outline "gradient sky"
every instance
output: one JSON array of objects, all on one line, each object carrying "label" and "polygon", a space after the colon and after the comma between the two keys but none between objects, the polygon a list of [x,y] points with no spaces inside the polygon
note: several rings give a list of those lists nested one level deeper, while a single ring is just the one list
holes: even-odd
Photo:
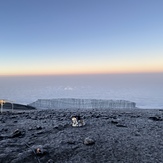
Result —
[{"label": "gradient sky", "polygon": [[0,75],[21,75],[50,74],[71,74],[94,73],[123,73],[146,72],[163,72],[163,0],[2,0],[0,3]]}]

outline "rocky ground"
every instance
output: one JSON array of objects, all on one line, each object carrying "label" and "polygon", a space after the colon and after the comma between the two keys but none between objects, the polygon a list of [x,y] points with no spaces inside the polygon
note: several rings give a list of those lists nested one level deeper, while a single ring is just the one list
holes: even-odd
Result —
[{"label": "rocky ground", "polygon": [[[0,163],[76,163],[163,163],[163,110],[147,110],[135,109],[133,110],[128,110],[84,110],[73,111],[67,110],[51,110],[31,111],[27,112],[21,111],[12,113],[7,111],[0,114]],[[72,127],[71,122],[71,116],[78,115],[83,117],[86,124],[82,127]]]}]

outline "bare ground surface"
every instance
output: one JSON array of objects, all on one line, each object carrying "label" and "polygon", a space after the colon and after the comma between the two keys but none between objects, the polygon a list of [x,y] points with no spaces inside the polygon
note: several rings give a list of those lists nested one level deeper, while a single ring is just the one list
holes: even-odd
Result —
[{"label": "bare ground surface", "polygon": [[[146,110],[142,109],[126,110],[119,110],[84,110],[73,111],[67,110],[47,110],[24,112],[16,112],[12,113],[7,111],[0,114],[0,163],[53,163],[51,162],[60,163],[163,163],[163,110]],[[82,127],[71,127],[71,115],[79,115],[84,118],[86,125]],[[84,142],[86,137],[91,143],[87,145]]]}]

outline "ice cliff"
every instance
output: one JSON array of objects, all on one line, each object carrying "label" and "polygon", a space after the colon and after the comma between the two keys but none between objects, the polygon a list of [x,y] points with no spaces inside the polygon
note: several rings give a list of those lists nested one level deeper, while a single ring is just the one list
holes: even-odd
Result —
[{"label": "ice cliff", "polygon": [[57,99],[38,99],[37,101],[30,104],[29,105],[38,109],[116,109],[121,108],[119,109],[128,108],[135,108],[136,104],[136,103],[128,101],[122,100],[111,100],[93,99],[84,99],[66,98],[59,98]]}]

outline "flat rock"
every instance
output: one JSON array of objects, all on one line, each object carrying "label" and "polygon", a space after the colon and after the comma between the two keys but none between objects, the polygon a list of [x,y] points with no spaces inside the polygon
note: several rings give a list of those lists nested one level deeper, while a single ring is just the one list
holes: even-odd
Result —
[{"label": "flat rock", "polygon": [[95,144],[95,142],[92,138],[88,137],[84,139],[84,144],[87,145],[91,145]]}]

